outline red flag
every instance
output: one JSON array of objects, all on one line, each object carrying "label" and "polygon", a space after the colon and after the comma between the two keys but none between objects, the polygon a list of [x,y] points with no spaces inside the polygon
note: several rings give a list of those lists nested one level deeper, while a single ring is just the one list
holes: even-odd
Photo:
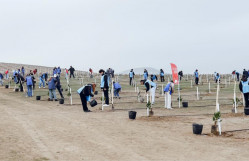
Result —
[{"label": "red flag", "polygon": [[171,65],[172,72],[172,76],[174,84],[178,84],[179,82],[178,73],[177,66],[175,64],[171,63],[170,65]]}]

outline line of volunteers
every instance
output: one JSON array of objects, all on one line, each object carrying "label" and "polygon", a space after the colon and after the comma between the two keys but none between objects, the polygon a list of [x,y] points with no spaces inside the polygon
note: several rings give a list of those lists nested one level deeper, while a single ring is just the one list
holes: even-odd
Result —
[{"label": "line of volunteers", "polygon": [[[52,75],[49,79],[48,77],[48,73],[40,73],[38,77],[39,79],[39,88],[44,88],[48,85],[49,95],[49,101],[58,101],[56,94],[57,89],[62,99],[64,99],[63,93],[62,93],[60,80],[62,71],[60,67],[54,67]],[[113,83],[114,91],[114,97],[120,99],[119,93],[122,88],[119,82],[112,81],[112,78],[114,78],[114,70],[110,68],[105,71],[102,69],[99,70],[99,74],[101,75],[100,87],[103,92],[104,106],[109,106],[109,91],[110,83]],[[33,90],[35,90],[35,83],[36,85],[35,77],[36,73],[38,75],[37,69],[32,70],[31,69],[27,75],[23,66],[22,68],[17,70],[13,71],[13,76],[12,78],[16,84],[19,84],[20,91],[23,92],[23,85],[25,81],[27,88],[27,97],[33,97]],[[143,79],[140,83],[145,86],[145,92],[148,93],[149,91],[151,98],[151,104],[155,104],[155,96],[157,85],[158,78],[156,74],[151,74],[149,78],[149,72],[144,68]],[[77,91],[81,99],[83,110],[85,112],[91,112],[87,106],[87,102],[89,102],[94,95],[96,84],[93,83],[83,86],[79,89]],[[249,105],[248,101],[249,97],[249,82],[248,78],[249,72],[244,69],[242,77],[239,86],[240,91],[244,94],[245,102],[245,106],[248,107]],[[171,80],[165,85],[163,90],[166,96],[166,109],[172,109],[172,101],[171,99],[174,92],[174,82]],[[71,65],[70,68],[65,70],[65,79],[75,78],[74,74],[75,70]],[[4,74],[0,73],[0,85],[3,85],[3,79],[10,80],[8,69]],[[129,85],[134,85],[135,75],[134,71],[132,68],[129,73]],[[197,68],[194,73],[195,83],[197,86],[199,83],[199,73]],[[164,69],[160,69],[159,74],[161,82],[165,82],[165,74],[163,70]],[[216,83],[221,80],[220,74],[215,72],[214,75],[214,80]],[[236,79],[235,75],[237,75],[237,81],[239,77],[236,71],[232,71],[232,78]],[[180,70],[178,74],[180,82],[183,77],[183,72]],[[90,67],[89,72],[91,79],[93,76],[93,72]]]}]

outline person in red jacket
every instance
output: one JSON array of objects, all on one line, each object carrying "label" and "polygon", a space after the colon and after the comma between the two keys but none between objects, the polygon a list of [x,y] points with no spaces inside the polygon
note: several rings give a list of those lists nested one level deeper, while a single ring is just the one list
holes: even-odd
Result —
[{"label": "person in red jacket", "polygon": [[5,73],[6,79],[9,79],[9,72],[8,69]]}]

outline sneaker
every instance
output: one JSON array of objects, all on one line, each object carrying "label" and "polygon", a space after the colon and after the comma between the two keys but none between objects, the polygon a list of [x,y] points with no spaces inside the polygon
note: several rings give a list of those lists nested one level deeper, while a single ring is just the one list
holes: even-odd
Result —
[{"label": "sneaker", "polygon": [[110,106],[107,104],[102,105],[105,107]]},{"label": "sneaker", "polygon": [[172,110],[174,108],[167,108],[168,110]]},{"label": "sneaker", "polygon": [[58,101],[58,99],[55,99],[55,101]]},{"label": "sneaker", "polygon": [[39,89],[41,88],[40,86]]}]

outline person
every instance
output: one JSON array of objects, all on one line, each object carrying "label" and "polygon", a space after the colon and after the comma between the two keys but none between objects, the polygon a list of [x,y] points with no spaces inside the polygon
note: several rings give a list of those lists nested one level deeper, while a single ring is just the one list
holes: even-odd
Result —
[{"label": "person", "polygon": [[165,81],[164,77],[164,73],[163,69],[160,69],[160,74],[161,82],[164,82]]},{"label": "person", "polygon": [[240,73],[238,72],[236,72],[237,77],[237,81],[239,81],[240,75]]},{"label": "person", "polygon": [[149,90],[151,98],[151,104],[153,105],[155,102],[155,97],[156,87],[157,87],[156,83],[153,82],[148,79],[147,80],[144,85],[145,85],[146,89],[146,94]]},{"label": "person", "polygon": [[64,97],[61,90],[61,87],[60,78],[58,74],[56,77],[56,87],[62,99],[64,99]]},{"label": "person", "polygon": [[173,81],[172,81],[168,83],[164,89],[164,93],[166,94],[166,107],[164,108],[171,109],[172,109],[172,95],[174,92],[174,85]]},{"label": "person", "polygon": [[36,83],[34,75],[32,70],[30,70],[30,74],[29,74],[32,78],[33,90],[35,90],[35,85]]},{"label": "person", "polygon": [[178,75],[180,79],[181,82],[183,75],[183,71],[179,71]]},{"label": "person", "polygon": [[0,73],[0,85],[3,86],[3,79],[4,77],[2,73]]},{"label": "person", "polygon": [[91,85],[88,85],[84,86],[77,90],[78,94],[79,94],[81,99],[83,110],[85,112],[92,112],[88,109],[87,105],[87,101],[90,101],[92,96],[93,97],[94,97],[93,90],[92,91],[92,87]]},{"label": "person", "polygon": [[65,78],[67,81],[69,73],[68,69],[65,68]]},{"label": "person", "polygon": [[29,73],[26,77],[26,80],[25,80],[27,87],[27,95],[28,97],[32,97],[33,95],[32,89],[33,85],[33,80],[31,75]]},{"label": "person", "polygon": [[13,70],[13,78],[15,83],[17,83],[17,79],[16,75],[17,71],[15,70]]},{"label": "person", "polygon": [[105,102],[104,106],[109,106],[109,97],[108,93],[109,89],[109,78],[103,69],[100,69],[99,72],[100,75],[101,73],[101,86],[100,86],[104,93],[104,96]]},{"label": "person", "polygon": [[90,77],[93,73],[93,71],[90,67],[89,71]]},{"label": "person", "polygon": [[135,74],[133,70],[132,68],[129,74],[130,81],[130,85],[132,85],[132,82],[134,78]]},{"label": "person", "polygon": [[245,68],[243,71],[243,75],[247,76],[245,77],[248,78],[248,70],[247,72]]},{"label": "person", "polygon": [[215,79],[217,84],[218,81],[218,79],[220,83],[220,74],[218,73],[217,72],[216,77]]},{"label": "person", "polygon": [[9,79],[9,70],[8,68],[5,72],[5,78],[8,79]]},{"label": "person", "polygon": [[[216,81],[217,74],[217,72],[214,72],[214,81]],[[216,82],[216,83],[217,83],[218,82]]]},{"label": "person", "polygon": [[45,80],[44,82],[45,78],[45,74],[40,74],[39,81],[40,79],[39,85],[39,87],[40,89],[42,84],[44,89],[45,87]]},{"label": "person", "polygon": [[70,79],[72,75],[74,79],[75,78],[74,74],[75,70],[71,65],[69,69],[70,73]]},{"label": "person", "polygon": [[158,78],[157,77],[155,74],[152,74],[151,76],[151,80],[153,83],[156,79],[156,82]]},{"label": "person", "polygon": [[22,66],[21,70],[23,78],[25,74],[25,70],[23,66]]},{"label": "person", "polygon": [[33,76],[36,75],[37,71],[37,69],[34,69],[33,72]]},{"label": "person", "polygon": [[199,74],[197,68],[195,72],[194,73],[196,86],[197,85],[199,84]]},{"label": "person", "polygon": [[44,73],[45,82],[47,82],[48,77],[48,73],[46,73],[48,72]]},{"label": "person", "polygon": [[113,82],[114,88],[114,94],[115,98],[119,98],[120,99],[119,93],[121,90],[121,85],[117,82]]},{"label": "person", "polygon": [[57,74],[59,78],[61,74],[61,68],[59,66],[57,69]]},{"label": "person", "polygon": [[236,80],[235,79],[236,71],[237,70],[232,71],[232,79]]},{"label": "person", "polygon": [[143,74],[144,78],[144,83],[148,78],[148,72],[145,68],[144,70],[144,76]]},{"label": "person", "polygon": [[20,84],[20,91],[23,92],[23,83],[25,80],[23,76],[19,73],[15,73],[15,76],[17,80],[16,84]]},{"label": "person", "polygon": [[240,91],[244,94],[245,104],[245,108],[248,107],[249,107],[249,99],[248,101],[249,97],[249,81],[246,75],[243,75],[240,83],[239,86]]},{"label": "person", "polygon": [[51,77],[48,81],[49,95],[49,101],[53,101],[53,99],[56,101],[58,101],[56,95],[56,80],[57,82],[56,77]]},{"label": "person", "polygon": [[57,75],[58,71],[57,73],[57,68],[55,66],[53,69],[53,75]]}]

